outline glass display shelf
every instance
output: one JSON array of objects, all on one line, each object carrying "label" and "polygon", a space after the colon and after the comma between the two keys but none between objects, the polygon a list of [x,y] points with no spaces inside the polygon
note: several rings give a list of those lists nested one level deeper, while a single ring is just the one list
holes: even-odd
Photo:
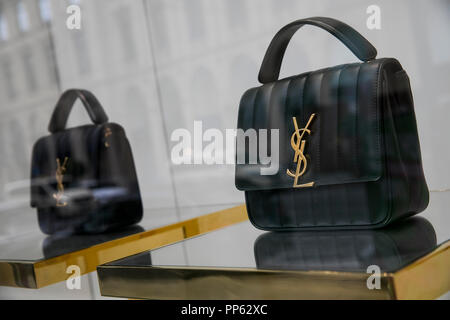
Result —
[{"label": "glass display shelf", "polygon": [[72,265],[79,266],[81,275],[94,271],[98,265],[145,251],[153,249],[208,232],[247,219],[245,210],[242,205],[225,205],[169,208],[145,210],[143,220],[137,225],[128,227],[121,230],[102,234],[84,235],[45,235],[39,230],[35,210],[27,208],[0,212],[0,277],[0,286],[4,286],[37,289],[65,280],[71,275],[67,273],[67,268]]},{"label": "glass display shelf", "polygon": [[450,192],[432,192],[429,207],[421,214],[404,220],[382,229],[370,230],[277,232],[267,232],[256,229],[248,220],[199,236],[102,265],[97,268],[101,294],[105,296],[138,299],[435,299],[450,291],[450,237],[449,222]]}]

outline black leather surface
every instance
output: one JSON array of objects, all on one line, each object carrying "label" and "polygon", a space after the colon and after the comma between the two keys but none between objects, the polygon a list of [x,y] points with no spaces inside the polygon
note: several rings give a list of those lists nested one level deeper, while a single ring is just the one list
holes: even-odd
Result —
[{"label": "black leather surface", "polygon": [[312,188],[253,191],[246,192],[245,196],[249,218],[253,225],[260,229],[267,230],[294,230],[299,228],[306,229],[362,228],[381,227],[388,223],[391,216],[390,197],[386,194],[388,190],[388,182],[384,179],[376,183],[353,183]]},{"label": "black leather surface", "polygon": [[435,232],[432,226],[426,219],[419,217],[413,217],[379,230],[339,231],[329,231],[279,232],[269,232],[260,236],[254,244],[254,250],[257,267],[261,269],[280,270],[323,270],[357,272],[366,272],[369,266],[376,265],[384,272],[393,272],[414,261],[433,250],[437,245]]},{"label": "black leather surface", "polygon": [[304,126],[313,112],[317,115],[310,127],[312,134],[308,136],[305,154],[309,154],[308,169],[301,179],[301,183],[315,182],[316,186],[360,182],[379,180],[382,171],[381,150],[381,127],[379,122],[381,118],[378,97],[381,91],[380,71],[385,60],[381,59],[362,64],[343,65],[299,75],[248,90],[242,97],[239,111],[238,128],[245,131],[249,129],[279,129],[280,150],[279,171],[277,175],[255,177],[265,165],[260,162],[254,165],[246,164],[236,166],[236,185],[238,189],[248,191],[255,190],[291,188],[294,180],[286,174],[287,168],[294,172],[296,165],[293,161],[295,152],[291,146],[291,137],[295,130],[292,118],[296,117],[300,127]]},{"label": "black leather surface", "polygon": [[[261,175],[261,169],[268,166],[258,157],[257,164],[249,164],[249,149],[248,142],[245,149],[246,164],[236,164],[236,187],[246,192],[246,201],[249,218],[256,227],[267,230],[322,229],[375,228],[382,227],[398,219],[418,213],[426,208],[429,198],[428,189],[424,177],[412,95],[408,76],[398,61],[392,58],[383,58],[360,63],[342,65],[306,73],[269,83],[246,91],[241,100],[238,119],[238,130],[279,129],[279,169],[276,175]],[[314,186],[309,188],[294,188],[294,178],[287,174],[287,169],[294,173],[297,165],[294,161],[295,152],[290,142],[295,131],[293,116],[297,119],[299,127],[303,129],[312,113],[316,115],[310,126],[311,134],[307,135],[304,153],[308,167],[297,183],[302,184],[314,182]],[[276,45],[277,39],[270,46]]]},{"label": "black leather surface", "polygon": [[297,30],[305,25],[312,25],[324,29],[333,35],[346,45],[360,60],[367,61],[375,59],[378,51],[358,32],[346,24],[335,19],[324,17],[311,17],[313,18],[301,19],[293,22],[285,26],[275,35],[267,51],[262,64],[258,78],[261,83],[269,83],[277,80],[279,75],[280,69],[284,54],[290,40]]},{"label": "black leather surface", "polygon": [[[36,142],[33,149],[31,173],[31,206],[37,208],[39,224],[42,231],[48,234],[53,234],[58,232],[73,233],[97,233],[119,228],[139,222],[142,217],[142,206],[139,187],[133,159],[131,149],[124,130],[120,125],[113,123],[102,123],[61,130],[40,139]],[[64,189],[62,201],[66,206],[58,206],[55,196],[58,192],[58,184],[56,172],[58,168],[57,159],[62,163],[63,159],[67,159],[66,168],[62,180]],[[59,110],[70,110],[70,108],[60,103],[74,103],[74,99],[62,99],[58,105]],[[67,120],[66,116],[52,118]],[[62,123],[55,123],[55,127],[60,127]],[[98,103],[97,110],[103,110]],[[88,96],[94,97],[90,92]]]}]

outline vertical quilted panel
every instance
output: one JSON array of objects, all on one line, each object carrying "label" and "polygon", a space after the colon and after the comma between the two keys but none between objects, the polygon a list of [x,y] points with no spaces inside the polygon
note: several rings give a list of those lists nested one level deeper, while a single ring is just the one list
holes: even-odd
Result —
[{"label": "vertical quilted panel", "polygon": [[[321,171],[328,174],[336,172],[339,167],[339,128],[338,124],[339,120],[339,83],[342,71],[339,69],[330,71],[324,75],[321,90],[320,130],[319,131],[321,135],[321,154],[325,158],[321,160],[320,165]],[[328,139],[325,142],[324,139]]]},{"label": "vertical quilted panel", "polygon": [[[299,129],[305,128],[311,116],[315,116],[309,127],[311,133],[304,134],[306,165],[307,169],[299,179],[299,183],[314,182],[315,186],[374,181],[381,177],[380,119],[377,96],[379,92],[379,77],[380,61],[374,61],[369,63],[344,65],[303,74],[264,85],[247,91],[242,98],[239,111],[238,128],[245,130],[252,129],[256,130],[265,129],[269,131],[273,129],[279,130],[279,150],[273,150],[279,152],[279,171],[276,175],[261,177],[261,169],[264,165],[258,157],[258,164],[237,164],[236,169],[236,185],[239,189],[247,191],[293,188],[294,178],[286,174],[286,170],[296,171],[297,164],[294,160],[295,151],[291,144],[291,139],[295,133],[294,116]],[[249,147],[245,150],[248,160],[248,153],[255,150]]]},{"label": "vertical quilted panel", "polygon": [[338,118],[339,128],[338,143],[339,147],[338,158],[339,167],[342,172],[350,172],[358,174],[358,163],[357,159],[358,155],[358,148],[357,144],[358,138],[357,126],[356,124],[358,115],[357,94],[357,80],[359,72],[359,66],[351,65],[342,70],[339,82],[338,95]]},{"label": "vertical quilted panel", "polygon": [[389,211],[388,203],[382,201],[386,186],[386,181],[382,180],[378,182],[359,183],[325,186],[303,189],[284,189],[253,191],[246,191],[246,197],[247,209],[252,223],[257,227],[264,229],[330,227],[346,227],[357,226],[361,227],[375,225],[383,221]]}]

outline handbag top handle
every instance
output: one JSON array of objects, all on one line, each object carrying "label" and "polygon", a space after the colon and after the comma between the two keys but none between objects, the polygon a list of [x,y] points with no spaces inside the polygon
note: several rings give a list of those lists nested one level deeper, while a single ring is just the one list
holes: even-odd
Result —
[{"label": "handbag top handle", "polygon": [[102,106],[95,96],[89,91],[81,89],[69,89],[63,93],[57,103],[51,118],[48,129],[52,133],[64,130],[66,126],[69,115],[77,98],[81,100],[91,119],[94,124],[102,124],[108,122],[108,118]]},{"label": "handbag top handle", "polygon": [[282,61],[287,47],[294,33],[300,28],[305,25],[311,25],[319,27],[327,31],[336,37],[343,43],[362,61],[367,61],[375,59],[377,55],[377,50],[372,44],[353,28],[342,22],[331,18],[323,17],[313,17],[295,21],[282,28],[275,36],[269,46],[264,58],[259,74],[258,79],[260,83],[265,84],[278,80]]}]

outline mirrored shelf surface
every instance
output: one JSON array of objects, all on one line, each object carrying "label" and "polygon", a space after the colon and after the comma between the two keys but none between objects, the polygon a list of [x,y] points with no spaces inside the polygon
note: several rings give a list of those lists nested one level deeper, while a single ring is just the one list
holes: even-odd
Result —
[{"label": "mirrored shelf surface", "polygon": [[[450,194],[446,192],[431,193],[430,206],[421,214],[382,229],[369,230],[280,232],[265,232],[254,228],[248,220],[210,233],[103,265],[97,268],[101,292],[103,296],[150,299],[333,299],[339,298],[380,299],[437,298],[450,290],[450,250],[449,241],[450,237],[448,208],[450,204]],[[379,278],[368,278],[378,271]],[[376,289],[369,289],[368,279]]]},{"label": "mirrored shelf surface", "polygon": [[67,279],[66,268],[71,265],[79,265],[82,275],[94,271],[97,265],[105,263],[141,252],[166,245],[247,219],[246,212],[242,210],[242,206],[228,205],[218,205],[216,206],[206,206],[145,210],[143,219],[139,224],[115,231],[100,234],[82,235],[59,234],[53,235],[45,235],[39,230],[35,211],[27,208],[20,210],[0,212],[3,223],[0,227],[0,286],[7,286],[29,288],[41,288]]}]

